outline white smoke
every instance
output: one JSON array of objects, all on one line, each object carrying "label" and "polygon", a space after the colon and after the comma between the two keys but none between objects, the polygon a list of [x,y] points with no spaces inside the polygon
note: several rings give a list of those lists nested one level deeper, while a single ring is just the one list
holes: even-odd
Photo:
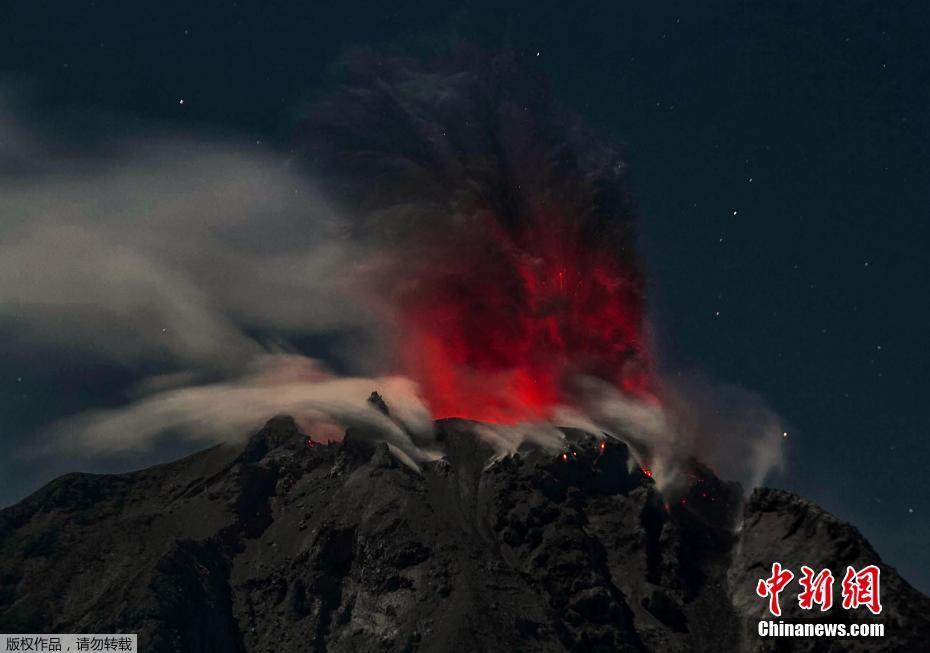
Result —
[{"label": "white smoke", "polygon": [[[157,392],[120,409],[88,412],[52,427],[49,440],[57,451],[88,456],[118,454],[123,451],[149,448],[166,432],[182,433],[197,442],[237,441],[275,415],[286,414],[299,416],[313,438],[313,424],[336,424],[344,428],[357,428],[360,435],[384,442],[403,455],[402,461],[415,463],[438,458],[441,454],[432,447],[433,423],[429,410],[419,400],[415,383],[401,377],[365,378],[341,378],[330,375],[316,362],[300,356],[270,355],[259,359],[254,369],[239,378],[224,382],[167,389]],[[375,386],[391,407],[390,415],[384,413],[366,399]]]},{"label": "white smoke", "polygon": [[[411,381],[395,377],[337,378],[309,359],[285,353],[288,339],[352,330],[363,334],[347,358],[366,374],[378,363],[376,326],[384,323],[373,302],[364,302],[356,282],[365,258],[345,233],[344,224],[305,177],[288,168],[283,154],[232,141],[210,140],[151,132],[94,149],[97,155],[75,155],[21,118],[15,97],[0,91],[0,327],[9,341],[44,352],[80,351],[86,361],[106,361],[132,369],[167,370],[137,383],[132,403],[114,410],[85,412],[50,427],[22,450],[92,458],[148,449],[169,432],[203,443],[240,439],[271,416],[291,412],[305,424],[337,423],[383,440],[407,463],[429,459],[432,422]],[[375,388],[391,399],[392,412],[389,418],[365,401]]]},{"label": "white smoke", "polygon": [[104,158],[50,160],[39,136],[22,137],[25,127],[0,122],[0,147],[15,147],[16,172],[0,172],[0,322],[17,340],[81,350],[121,363],[150,360],[182,366],[228,370],[268,350],[248,334],[252,332],[298,335],[370,325],[370,315],[352,299],[351,286],[358,259],[349,241],[343,237],[341,223],[307,180],[283,166],[279,155],[244,154],[242,145],[150,136],[114,146]]},{"label": "white smoke", "polygon": [[780,468],[783,462],[784,426],[781,419],[759,396],[736,386],[716,383],[697,373],[662,376],[659,380],[662,401],[637,399],[619,392],[610,385],[595,379],[583,379],[578,408],[564,410],[559,417],[561,424],[594,432],[600,431],[627,442],[640,461],[647,461],[660,489],[680,484],[692,458],[708,466],[721,478],[739,482],[747,492],[760,484],[772,470]]},{"label": "white smoke", "polygon": [[784,426],[779,417],[760,397],[739,387],[714,383],[700,374],[676,375],[660,379],[662,399],[637,397],[619,391],[609,383],[591,378],[578,379],[577,405],[557,407],[550,420],[509,425],[478,425],[474,431],[494,448],[499,456],[514,454],[526,442],[558,454],[568,445],[562,428],[577,429],[598,437],[610,437],[628,444],[637,463],[649,469],[660,491],[671,490],[686,485],[694,460],[708,466],[722,479],[739,482],[747,493],[761,484],[767,475],[783,463]]}]

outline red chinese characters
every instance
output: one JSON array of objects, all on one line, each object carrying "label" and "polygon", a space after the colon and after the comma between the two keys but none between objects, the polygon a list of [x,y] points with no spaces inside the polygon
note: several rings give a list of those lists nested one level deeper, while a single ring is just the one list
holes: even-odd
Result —
[{"label": "red chinese characters", "polygon": [[771,576],[767,579],[760,579],[757,584],[756,591],[757,595],[763,598],[769,597],[769,610],[775,616],[781,616],[781,610],[779,600],[779,595],[795,576],[790,570],[783,569],[780,563],[774,562],[772,565],[772,571]]},{"label": "red chinese characters", "polygon": [[820,611],[827,611],[832,607],[833,599],[833,587],[834,579],[830,569],[823,569],[815,577],[813,569],[807,566],[801,566],[802,576],[798,579],[804,590],[798,595],[798,602],[801,609],[812,610],[814,604],[820,604]]},{"label": "red chinese characters", "polygon": [[844,609],[853,609],[864,606],[877,616],[882,610],[880,599],[880,569],[875,565],[869,565],[857,572],[853,567],[849,566],[842,581],[842,590],[843,598],[842,605]]},{"label": "red chinese characters", "polygon": [[[883,610],[880,599],[880,569],[875,565],[869,565],[858,571],[852,566],[848,566],[841,583],[842,607],[847,610],[865,607],[876,616]],[[833,605],[834,576],[829,569],[823,569],[816,573],[812,567],[801,565],[801,575],[798,579],[801,589],[797,597],[800,610],[813,610],[815,605],[819,605],[821,613],[830,610]],[[771,569],[771,575],[767,578],[759,579],[756,586],[756,594],[760,597],[768,599],[768,608],[773,616],[778,617],[782,615],[780,603],[780,594],[791,582],[795,576],[791,570],[786,569],[778,562],[773,562]]]}]

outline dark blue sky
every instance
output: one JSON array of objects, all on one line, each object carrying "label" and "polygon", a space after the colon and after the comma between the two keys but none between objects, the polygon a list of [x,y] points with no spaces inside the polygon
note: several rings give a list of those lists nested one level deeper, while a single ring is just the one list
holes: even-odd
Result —
[{"label": "dark blue sky", "polygon": [[[579,3],[255,2],[61,3],[13,1],[0,6],[0,78],[6,86],[27,90],[30,114],[73,144],[146,126],[225,134],[285,151],[301,108],[323,91],[327,68],[347,46],[411,47],[459,36],[489,47],[515,48],[536,54],[562,100],[608,137],[626,144],[641,211],[641,235],[659,341],[669,367],[692,368],[757,391],[792,425],[786,470],[769,483],[797,491],[859,527],[885,558],[925,591],[930,590],[930,519],[928,373],[930,194],[928,151],[930,86],[930,11],[924,3],[829,2]],[[47,421],[91,405],[118,403],[123,385],[140,373],[0,343],[0,438],[16,443]],[[18,499],[51,472],[1,462],[0,504]]]}]

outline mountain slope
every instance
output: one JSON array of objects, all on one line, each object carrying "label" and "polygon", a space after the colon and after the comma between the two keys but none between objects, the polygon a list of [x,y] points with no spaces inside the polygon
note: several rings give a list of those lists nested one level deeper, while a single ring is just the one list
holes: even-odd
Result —
[{"label": "mountain slope", "polygon": [[[18,504],[0,512],[0,632],[139,632],[144,651],[386,651],[563,651],[919,650],[930,637],[930,602],[884,564],[857,531],[804,500],[785,492],[760,488],[743,506],[740,489],[696,465],[691,493],[668,507],[648,476],[629,462],[627,447],[569,431],[566,460],[533,448],[500,460],[476,437],[471,423],[449,419],[436,424],[446,457],[416,473],[397,461],[387,450],[350,431],[342,444],[310,446],[290,418],[275,418],[241,446],[222,445],[167,465],[118,476],[71,474],[56,480]],[[871,620],[887,624],[884,639],[764,640],[756,636],[756,623],[768,614],[753,588],[775,560],[797,572],[803,564],[841,574],[847,564],[882,566],[882,615],[832,608],[825,621]],[[795,591],[781,595],[786,617],[798,616]]]}]

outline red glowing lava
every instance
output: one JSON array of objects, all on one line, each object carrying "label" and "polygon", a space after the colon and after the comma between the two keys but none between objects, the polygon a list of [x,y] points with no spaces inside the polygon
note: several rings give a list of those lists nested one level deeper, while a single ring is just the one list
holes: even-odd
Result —
[{"label": "red glowing lava", "polygon": [[649,386],[641,341],[643,303],[639,276],[631,253],[587,223],[571,219],[569,212],[549,210],[535,211],[517,227],[505,227],[486,214],[430,240],[430,256],[416,263],[416,279],[394,292],[402,317],[400,348],[405,371],[419,383],[436,418],[455,417],[506,423],[547,417],[553,406],[565,402],[573,375],[594,376],[614,384],[618,389],[637,394]]}]

